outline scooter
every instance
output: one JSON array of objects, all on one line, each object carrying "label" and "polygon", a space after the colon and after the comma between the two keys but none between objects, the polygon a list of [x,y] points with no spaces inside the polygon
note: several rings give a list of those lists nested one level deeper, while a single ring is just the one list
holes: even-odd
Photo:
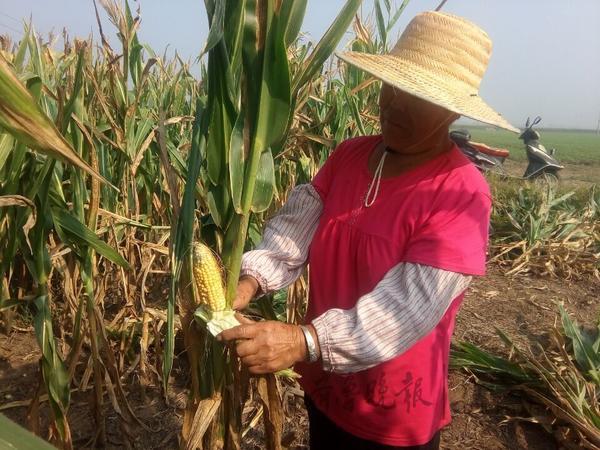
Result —
[{"label": "scooter", "polygon": [[506,174],[503,165],[504,161],[509,155],[509,150],[491,147],[485,144],[471,141],[471,135],[467,130],[461,129],[459,130],[454,130],[450,132],[450,137],[463,153],[480,171],[485,172],[491,171]]},{"label": "scooter", "polygon": [[525,171],[523,178],[528,179],[533,179],[539,177],[543,177],[547,179],[558,179],[558,172],[564,168],[555,158],[555,149],[547,150],[544,145],[539,142],[540,134],[532,128],[541,122],[541,117],[537,116],[532,122],[529,117],[526,122],[525,129],[518,138],[524,141],[528,161],[528,165]]}]

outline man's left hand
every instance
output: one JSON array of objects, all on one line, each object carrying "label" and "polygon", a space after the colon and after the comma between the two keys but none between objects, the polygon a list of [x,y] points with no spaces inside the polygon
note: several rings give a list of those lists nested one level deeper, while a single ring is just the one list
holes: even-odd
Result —
[{"label": "man's left hand", "polygon": [[241,358],[243,364],[247,366],[250,373],[255,374],[273,373],[290,367],[296,362],[305,360],[307,356],[306,344],[303,332],[299,326],[273,321],[255,322],[238,314],[237,317],[241,325],[224,331],[217,336],[218,340],[227,342],[235,341],[237,355]]}]

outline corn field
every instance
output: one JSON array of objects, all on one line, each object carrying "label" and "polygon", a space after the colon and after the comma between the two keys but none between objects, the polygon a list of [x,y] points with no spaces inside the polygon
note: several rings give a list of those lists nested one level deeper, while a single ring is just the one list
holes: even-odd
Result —
[{"label": "corn field", "polygon": [[[319,41],[309,43],[300,32],[308,0],[205,0],[210,30],[200,61],[200,79],[193,75],[190,62],[162,57],[138,40],[140,17],[127,1],[101,0],[93,6],[105,9],[111,24],[100,24],[101,42],[71,38],[65,33],[59,41],[45,41],[29,23],[20,42],[0,37],[0,313],[6,334],[23,317],[30,317],[41,354],[36,392],[28,407],[30,429],[61,449],[75,448],[70,421],[71,393],[88,392],[95,433],[89,447],[108,445],[106,411],[117,413],[123,447],[132,447],[137,430],[146,428],[127,400],[134,389],[145,399],[157,388],[169,400],[174,360],[183,357],[189,370],[188,395],[179,441],[182,448],[239,448],[245,425],[243,409],[249,398],[258,401],[264,424],[266,448],[282,448],[281,384],[294,383],[282,374],[250,378],[227,348],[215,341],[197,319],[198,293],[194,285],[193,246],[201,241],[222,258],[225,308],[232,308],[243,252],[259,242],[265,220],[284,203],[294,185],[308,182],[338,143],[352,136],[378,133],[378,82],[368,75],[330,58],[349,28],[353,31],[349,46],[356,51],[382,53],[390,47],[391,31],[408,2],[376,1],[372,20],[357,15],[361,0],[348,0]],[[561,277],[600,277],[598,261],[600,255],[599,192],[559,193],[546,186],[498,186],[494,189],[499,200],[494,211],[492,259],[509,273]],[[297,322],[306,305],[306,282],[304,277],[287,290],[259,301],[252,310],[257,316]],[[40,417],[40,403],[48,401],[50,420]],[[110,46],[108,35],[118,35],[119,48]],[[155,285],[165,287],[167,295],[153,295]]]}]

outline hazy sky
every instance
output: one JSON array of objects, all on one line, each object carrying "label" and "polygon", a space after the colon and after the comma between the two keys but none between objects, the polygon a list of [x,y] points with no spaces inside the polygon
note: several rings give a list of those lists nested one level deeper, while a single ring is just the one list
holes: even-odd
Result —
[{"label": "hazy sky", "polygon": [[[516,126],[522,126],[528,115],[542,115],[544,127],[569,127],[595,129],[600,118],[600,0],[448,0],[443,10],[467,17],[487,31],[494,43],[493,55],[481,88],[481,96]],[[141,0],[142,21],[139,38],[160,53],[165,47],[176,49],[183,57],[194,57],[200,50],[208,33],[203,0]],[[22,28],[21,21],[31,15],[38,32],[47,33],[53,30],[58,34],[65,26],[72,35],[87,36],[90,32],[97,36],[92,0],[0,0],[0,33],[7,33],[18,39]],[[302,29],[316,39],[320,37],[345,2],[341,0],[309,0],[308,11]],[[394,39],[415,13],[436,7],[440,0],[412,0],[399,22]],[[372,12],[373,0],[364,0],[362,8],[365,14]],[[105,33],[115,30],[106,21]]]}]

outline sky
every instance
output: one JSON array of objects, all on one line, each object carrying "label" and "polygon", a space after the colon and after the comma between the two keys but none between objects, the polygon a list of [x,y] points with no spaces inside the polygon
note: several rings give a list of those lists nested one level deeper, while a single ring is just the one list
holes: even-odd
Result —
[{"label": "sky", "polygon": [[[528,116],[540,115],[543,119],[541,127],[596,129],[600,123],[600,0],[448,0],[442,10],[463,16],[479,25],[490,35],[494,45],[492,57],[479,92],[484,99],[517,127],[522,127]],[[165,48],[176,51],[185,58],[195,59],[203,46],[208,30],[203,0],[139,0],[134,3],[141,6],[140,40],[148,44],[160,55]],[[0,0],[0,34],[7,33],[17,40],[22,33],[22,21],[32,17],[35,28],[42,34],[52,32],[59,35],[65,26],[71,36],[98,35],[92,0]],[[315,40],[323,34],[345,2],[341,0],[309,0],[302,30]],[[435,8],[441,0],[411,0],[392,35],[394,41],[412,17],[419,12]],[[363,0],[362,11],[366,17],[372,12],[373,0]],[[105,34],[116,34],[103,13]]]}]

